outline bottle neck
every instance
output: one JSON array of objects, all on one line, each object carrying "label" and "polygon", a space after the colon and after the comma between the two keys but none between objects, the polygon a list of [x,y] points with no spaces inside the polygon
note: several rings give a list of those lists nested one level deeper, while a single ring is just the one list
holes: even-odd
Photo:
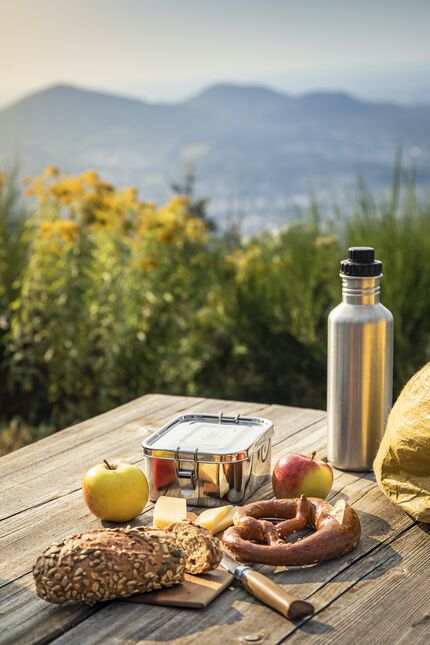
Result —
[{"label": "bottle neck", "polygon": [[349,304],[364,304],[362,305],[376,304],[380,302],[380,280],[382,275],[375,277],[356,277],[346,276],[341,274],[342,284],[342,302]]}]

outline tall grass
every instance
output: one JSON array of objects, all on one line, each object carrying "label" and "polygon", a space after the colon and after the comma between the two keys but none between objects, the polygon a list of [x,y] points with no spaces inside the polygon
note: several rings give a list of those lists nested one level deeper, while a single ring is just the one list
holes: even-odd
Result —
[{"label": "tall grass", "polygon": [[391,192],[381,204],[376,205],[368,191],[361,190],[354,215],[348,223],[347,230],[347,243],[353,245],[357,244],[372,245],[377,249],[377,254],[384,262],[383,270],[382,293],[383,303],[393,312],[395,324],[394,390],[397,395],[403,385],[418,368],[430,359],[430,200],[418,201],[413,175],[406,175],[402,184],[402,173],[397,169],[395,173]]},{"label": "tall grass", "polygon": [[0,383],[0,407],[3,417],[7,420],[13,415],[14,405],[13,397],[9,389],[9,359],[6,355],[6,349],[13,311],[13,303],[19,294],[21,286],[21,279],[27,259],[28,240],[25,229],[27,214],[17,184],[15,170],[9,174],[0,171]]}]

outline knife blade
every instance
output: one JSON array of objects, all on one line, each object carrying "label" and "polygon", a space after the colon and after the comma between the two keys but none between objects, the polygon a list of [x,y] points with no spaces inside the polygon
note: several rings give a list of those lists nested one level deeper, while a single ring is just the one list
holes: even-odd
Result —
[{"label": "knife blade", "polygon": [[250,565],[241,565],[228,554],[224,551],[223,557],[220,564],[226,569],[232,573],[235,578],[239,580],[246,590],[259,600],[280,613],[287,618],[293,620],[301,618],[310,615],[314,613],[314,608],[312,604],[306,601],[297,598],[283,590],[280,586],[261,573],[256,571]]}]

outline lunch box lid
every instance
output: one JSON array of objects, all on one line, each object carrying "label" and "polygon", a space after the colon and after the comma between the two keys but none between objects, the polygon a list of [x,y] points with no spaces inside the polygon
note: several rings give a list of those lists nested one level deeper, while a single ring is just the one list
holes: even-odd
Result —
[{"label": "lunch box lid", "polygon": [[147,438],[142,443],[143,453],[150,458],[205,462],[220,462],[243,461],[247,459],[267,441],[273,434],[273,423],[267,419],[256,417],[228,416],[223,414],[195,413],[190,413],[175,418]]}]

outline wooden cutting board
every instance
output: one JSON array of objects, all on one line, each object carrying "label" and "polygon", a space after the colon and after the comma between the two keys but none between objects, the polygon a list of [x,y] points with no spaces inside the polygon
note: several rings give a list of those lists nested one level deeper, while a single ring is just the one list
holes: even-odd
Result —
[{"label": "wooden cutting board", "polygon": [[217,569],[204,574],[196,575],[185,574],[184,582],[175,586],[143,594],[134,595],[124,600],[128,602],[168,606],[173,606],[193,608],[203,608],[208,606],[212,600],[218,596],[234,579],[231,573],[220,566]]},{"label": "wooden cutting board", "polygon": [[[220,566],[217,569],[204,574],[196,575],[185,574],[183,583],[172,587],[142,594],[137,594],[122,600],[127,602],[168,606],[173,606],[193,608],[206,608],[214,598],[215,598],[233,581],[234,577],[229,571]],[[188,511],[187,518],[192,521],[198,516],[194,513]]]}]

